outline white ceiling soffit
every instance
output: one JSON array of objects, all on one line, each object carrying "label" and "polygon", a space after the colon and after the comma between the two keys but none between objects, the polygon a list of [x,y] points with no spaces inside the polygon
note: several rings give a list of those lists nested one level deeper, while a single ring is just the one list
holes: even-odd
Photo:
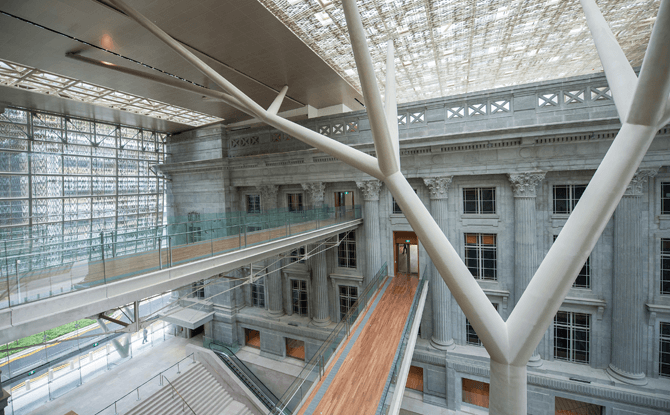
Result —
[{"label": "white ceiling soffit", "polygon": [[198,112],[97,85],[72,78],[0,59],[0,85],[4,85],[34,92],[101,106],[164,120],[196,127],[222,121],[222,119]]},{"label": "white ceiling soffit", "polygon": [[[380,89],[384,89],[386,44],[388,38],[394,38],[397,93],[398,102],[409,102],[585,74],[602,70],[579,0],[357,0],[367,35]],[[358,77],[340,0],[258,0],[346,80],[360,91]],[[599,0],[598,4],[632,65],[640,66],[661,0]]]}]

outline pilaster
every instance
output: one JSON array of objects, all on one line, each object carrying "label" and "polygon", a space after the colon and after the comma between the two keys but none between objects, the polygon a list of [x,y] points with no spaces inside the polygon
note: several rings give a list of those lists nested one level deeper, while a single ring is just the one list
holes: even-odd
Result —
[{"label": "pilaster", "polygon": [[364,200],[364,223],[366,251],[366,267],[364,277],[364,286],[368,285],[380,267],[381,265],[381,240],[379,220],[379,198],[382,182],[378,180],[369,180],[365,181],[356,181],[357,187],[362,191]]},{"label": "pilaster", "polygon": [[612,314],[612,346],[611,361],[607,369],[608,373],[615,378],[628,384],[643,385],[647,383],[644,371],[642,344],[644,329],[640,322],[644,308],[644,295],[641,270],[645,261],[641,256],[642,230],[641,215],[641,197],[648,179],[656,175],[657,169],[652,170],[639,170],[632,179],[614,213],[614,264]]},{"label": "pilaster", "polygon": [[[514,209],[515,213],[514,226],[515,231],[514,254],[514,281],[515,305],[519,301],[539,265],[539,253],[537,247],[537,235],[536,186],[544,179],[546,172],[532,172],[510,173],[508,175],[514,194]],[[529,366],[539,366],[543,363],[536,348],[528,363]]]},{"label": "pilaster", "polygon": [[[431,340],[431,345],[436,348],[442,350],[446,350],[455,347],[453,336],[453,331],[449,319],[451,308],[452,297],[448,288],[435,266],[431,265],[431,276],[429,288],[431,292],[431,296],[433,316],[433,332]],[[428,188],[430,192],[430,206],[431,214],[442,231],[447,235],[448,221],[448,190],[454,176],[445,176],[443,177],[428,177],[423,179],[424,183]]]}]

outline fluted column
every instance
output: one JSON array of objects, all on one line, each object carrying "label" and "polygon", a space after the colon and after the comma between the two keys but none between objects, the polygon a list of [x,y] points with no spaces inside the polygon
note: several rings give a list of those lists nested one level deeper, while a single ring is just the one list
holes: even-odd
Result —
[{"label": "fluted column", "polygon": [[311,206],[315,208],[319,208],[323,205],[325,190],[325,183],[321,182],[310,182],[308,183],[301,183],[302,189],[309,194]]},{"label": "fluted column", "polygon": [[[453,338],[452,327],[449,321],[451,306],[451,295],[449,289],[437,270],[433,264],[430,268],[431,276],[429,287],[431,294],[433,317],[433,332],[431,340],[431,345],[437,349],[444,350],[455,347]],[[430,206],[431,214],[442,231],[447,235],[448,221],[448,188],[452,181],[452,176],[446,176],[444,177],[434,177],[424,178],[424,183],[430,191]]]},{"label": "fluted column", "polygon": [[261,202],[263,211],[273,210],[277,208],[277,201],[278,185],[261,185],[256,187],[261,195]]},{"label": "fluted column", "polygon": [[268,314],[273,317],[279,317],[284,315],[283,304],[283,296],[281,272],[281,268],[282,260],[278,257],[272,257],[266,260],[268,265],[267,270],[268,274],[265,278],[268,296]]},{"label": "fluted column", "polygon": [[[539,253],[537,248],[536,199],[536,187],[545,177],[546,172],[523,172],[508,174],[514,194],[514,206],[515,214],[514,227],[515,231],[514,252],[514,282],[515,304],[518,302],[537,269],[539,265]],[[538,366],[542,364],[541,358],[536,348],[528,363],[529,366]]]},{"label": "fluted column", "polygon": [[318,252],[309,257],[308,262],[311,272],[312,302],[314,309],[312,314],[314,326],[326,326],[330,324],[327,277],[327,263],[325,246],[313,245],[308,245],[308,252]]},{"label": "fluted column", "polygon": [[378,180],[370,180],[366,181],[356,181],[358,188],[362,191],[364,199],[364,227],[366,238],[366,266],[364,278],[364,288],[368,285],[381,266],[381,250],[380,245],[381,239],[379,221],[379,196],[382,182]]},{"label": "fluted column", "polygon": [[641,254],[642,233],[641,224],[641,197],[648,179],[656,174],[657,170],[639,170],[632,179],[614,213],[614,241],[613,245],[614,257],[613,269],[612,336],[611,360],[607,370],[610,375],[623,382],[642,386],[647,383],[642,358],[642,343],[644,326],[641,322],[640,314],[644,308],[644,285],[641,273],[645,260]]}]

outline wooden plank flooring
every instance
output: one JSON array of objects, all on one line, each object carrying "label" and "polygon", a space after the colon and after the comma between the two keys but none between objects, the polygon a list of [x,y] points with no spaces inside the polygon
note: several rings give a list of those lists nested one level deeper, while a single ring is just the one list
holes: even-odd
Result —
[{"label": "wooden plank flooring", "polygon": [[[335,415],[374,414],[378,406],[387,379],[392,366],[396,350],[400,342],[402,333],[418,284],[418,277],[396,276],[389,285],[353,346],[349,352],[313,413]],[[319,383],[301,409],[298,414],[306,414],[307,408],[328,375],[328,370],[325,377]],[[340,356],[336,356],[331,365],[338,360]]]}]

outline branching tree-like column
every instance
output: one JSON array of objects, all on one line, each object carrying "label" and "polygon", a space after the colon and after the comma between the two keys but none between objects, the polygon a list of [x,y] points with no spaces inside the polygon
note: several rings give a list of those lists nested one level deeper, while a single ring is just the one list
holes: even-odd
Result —
[{"label": "branching tree-like column", "polygon": [[311,182],[307,183],[302,183],[301,186],[309,195],[311,204],[313,208],[319,208],[323,205],[324,201],[325,189],[325,183],[321,182]]},{"label": "branching tree-like column", "polygon": [[647,384],[642,357],[642,343],[644,327],[639,324],[640,314],[644,308],[645,292],[641,274],[646,259],[641,256],[641,241],[643,236],[641,230],[641,198],[649,178],[656,175],[657,170],[639,170],[632,179],[614,213],[614,264],[612,317],[611,362],[607,369],[608,373],[620,381],[631,384],[642,385]]},{"label": "branching tree-like column", "polygon": [[308,252],[317,251],[309,257],[308,262],[311,271],[312,303],[314,307],[312,324],[321,327],[326,326],[330,324],[328,292],[327,267],[326,251],[319,245],[308,245]]},{"label": "branching tree-like column", "polygon": [[[276,111],[285,93],[285,87],[268,110],[264,109],[186,48],[122,0],[107,1],[151,32],[217,84],[224,92],[202,88],[202,94],[222,101],[302,141],[383,182],[392,194],[461,308],[480,338],[490,357],[490,415],[521,415],[527,412],[527,363],[556,314],[574,281],[609,220],[658,130],[670,121],[670,106],[667,101],[670,91],[670,0],[662,0],[639,76],[636,75],[594,0],[580,0],[605,72],[622,127],[575,208],[507,320],[503,321],[460,257],[407,181],[400,169],[393,41],[387,41],[386,97],[382,100],[356,0],[343,0],[344,11],[375,146],[376,158],[279,116]],[[193,91],[195,87],[170,80],[164,84]]]},{"label": "branching tree-like column", "polygon": [[381,265],[381,249],[380,244],[381,238],[379,222],[379,198],[382,182],[378,180],[370,180],[366,181],[357,181],[356,184],[363,194],[364,202],[364,224],[366,247],[366,263],[364,279],[364,287],[366,287],[374,277]]},{"label": "branching tree-like column", "polygon": [[[439,272],[434,265],[431,265],[431,277],[429,287],[431,293],[433,317],[433,334],[431,338],[431,345],[436,348],[442,350],[446,350],[455,347],[452,329],[449,319],[451,314],[451,294],[445,282],[441,277]],[[424,183],[430,191],[430,204],[431,214],[442,231],[446,236],[448,227],[448,190],[454,176],[445,176],[443,177],[428,177],[423,179]]]},{"label": "branching tree-like column", "polygon": [[[537,249],[536,187],[545,177],[546,172],[526,172],[508,174],[514,193],[515,218],[514,222],[515,234],[514,250],[515,260],[514,274],[515,288],[515,302],[518,302],[537,269],[539,262],[539,253]],[[543,363],[536,348],[528,363],[529,366],[539,366]]]},{"label": "branching tree-like column", "polygon": [[268,296],[268,314],[272,317],[277,318],[284,315],[283,302],[283,293],[281,271],[282,259],[279,257],[272,257],[267,260],[267,267],[266,284]]}]

